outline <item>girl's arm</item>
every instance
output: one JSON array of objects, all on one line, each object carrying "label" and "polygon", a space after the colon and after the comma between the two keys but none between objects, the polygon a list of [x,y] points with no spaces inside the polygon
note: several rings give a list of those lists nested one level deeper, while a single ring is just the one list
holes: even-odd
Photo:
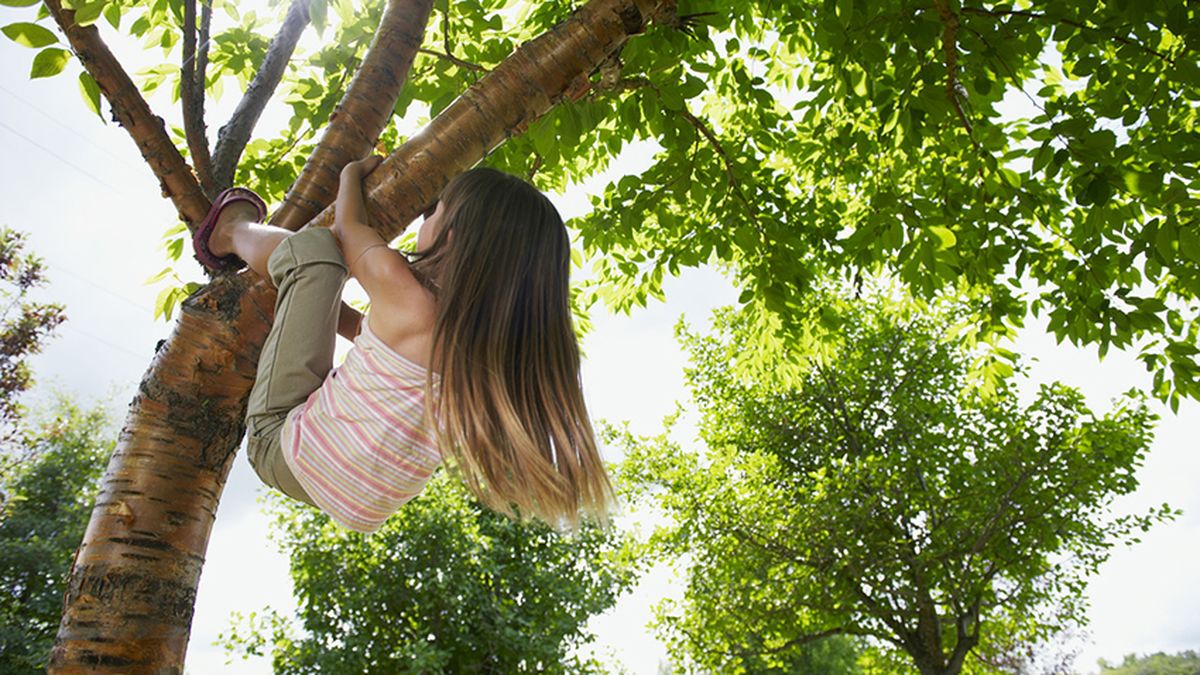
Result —
[{"label": "girl's arm", "polygon": [[339,187],[335,203],[335,215],[332,230],[339,241],[343,254],[350,269],[351,276],[356,276],[353,269],[370,247],[386,245],[386,241],[367,225],[368,217],[362,193],[362,181],[383,159],[378,156],[371,156],[348,164],[341,170]]},{"label": "girl's arm", "polygon": [[[339,188],[335,203],[335,215],[332,230],[339,242],[351,276],[361,284],[374,307],[385,308],[389,312],[393,309],[411,306],[415,295],[424,293],[402,255],[388,246],[386,241],[368,225],[368,216],[363,197],[362,186],[363,177],[375,169],[382,160],[378,155],[369,157],[347,164],[341,173]],[[372,329],[376,328],[377,312],[372,311]]]}]

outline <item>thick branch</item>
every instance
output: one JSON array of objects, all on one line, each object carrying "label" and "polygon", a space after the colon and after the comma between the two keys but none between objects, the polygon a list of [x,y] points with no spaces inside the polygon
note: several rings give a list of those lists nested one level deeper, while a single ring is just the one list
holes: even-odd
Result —
[{"label": "thick branch", "polygon": [[947,672],[955,673],[960,672],[967,655],[978,643],[978,617],[980,609],[980,604],[978,600],[966,613],[957,617],[956,634],[956,643],[946,667]]},{"label": "thick branch", "polygon": [[[507,138],[520,132],[575,90],[581,77],[585,78],[650,21],[656,21],[669,0],[592,0],[554,29],[525,44],[467,90],[431,122],[424,130],[394,152],[365,180],[365,189],[373,226],[386,240],[396,237],[453,177],[476,163]],[[333,209],[328,207],[312,221],[313,225],[326,226],[332,223]]]},{"label": "thick branch", "polygon": [[75,12],[63,8],[60,0],[45,0],[45,5],[68,40],[73,50],[86,70],[96,82],[110,104],[117,121],[131,136],[145,160],[159,181],[164,195],[172,200],[182,220],[194,229],[207,213],[210,205],[194,175],[166,133],[163,121],[153,113],[130,78],[105,44],[94,26],[80,27],[74,21]]},{"label": "thick branch", "polygon": [[185,0],[184,7],[181,94],[182,115],[186,139],[191,154],[193,165],[204,189],[211,195],[215,193],[211,168],[211,161],[204,121],[204,100],[205,90],[203,73],[197,74],[196,43],[196,0]]},{"label": "thick branch", "polygon": [[420,47],[432,8],[432,0],[389,0],[374,39],[361,66],[338,105],[316,149],[305,165],[272,221],[275,225],[296,231],[332,203],[336,193],[340,171],[349,162],[360,158],[370,152],[390,118],[417,51]]},{"label": "thick branch", "polygon": [[228,123],[221,128],[213,157],[213,178],[219,188],[228,187],[232,182],[238,161],[263,110],[273,94],[281,79],[301,34],[309,22],[308,0],[293,0],[282,26],[269,44],[267,53],[256,74],[234,111]]}]

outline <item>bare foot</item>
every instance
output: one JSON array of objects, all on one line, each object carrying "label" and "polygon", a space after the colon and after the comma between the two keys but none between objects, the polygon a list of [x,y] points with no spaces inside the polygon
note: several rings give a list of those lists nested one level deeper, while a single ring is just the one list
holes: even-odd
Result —
[{"label": "bare foot", "polygon": [[210,252],[217,257],[223,257],[227,255],[236,253],[234,242],[234,234],[238,225],[258,223],[258,212],[254,205],[246,201],[234,201],[223,208],[212,231],[207,244]]}]

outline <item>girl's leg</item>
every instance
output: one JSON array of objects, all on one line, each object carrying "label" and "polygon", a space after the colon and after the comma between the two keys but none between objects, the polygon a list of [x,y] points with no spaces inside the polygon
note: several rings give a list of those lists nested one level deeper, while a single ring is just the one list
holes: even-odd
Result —
[{"label": "girl's leg", "polygon": [[283,455],[281,432],[289,412],[305,403],[311,394],[321,386],[332,367],[338,312],[342,288],[347,274],[346,265],[332,232],[325,228],[314,228],[293,234],[289,231],[253,223],[240,222],[228,229],[233,246],[226,251],[235,253],[253,267],[260,264],[278,290],[274,322],[260,355],[256,380],[250,395],[247,413],[248,457],[264,482],[301,501],[313,503],[291,471]]},{"label": "girl's leg", "polygon": [[[223,209],[207,244],[211,253],[218,257],[234,254],[246,262],[260,277],[269,278],[268,263],[271,255],[279,244],[294,233],[284,229],[256,222],[257,212],[253,205],[243,202],[233,202]],[[352,342],[359,332],[362,315],[342,302],[339,311],[336,332]]]},{"label": "girl's leg", "polygon": [[293,233],[288,230],[256,222],[257,212],[252,204],[245,202],[233,202],[226,206],[221,213],[207,243],[209,251],[219,257],[233,253],[243,260],[261,277],[268,278],[268,262],[276,247]]}]

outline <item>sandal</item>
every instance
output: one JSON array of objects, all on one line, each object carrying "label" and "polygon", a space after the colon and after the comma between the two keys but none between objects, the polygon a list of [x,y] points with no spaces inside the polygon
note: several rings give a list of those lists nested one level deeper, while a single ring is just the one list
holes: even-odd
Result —
[{"label": "sandal", "polygon": [[193,236],[193,248],[196,259],[210,271],[231,271],[240,269],[247,264],[234,254],[221,257],[214,256],[208,248],[208,242],[222,210],[231,203],[242,201],[250,202],[258,212],[258,221],[264,221],[268,209],[260,196],[247,188],[233,187],[220,192],[212,203],[210,210]]}]

